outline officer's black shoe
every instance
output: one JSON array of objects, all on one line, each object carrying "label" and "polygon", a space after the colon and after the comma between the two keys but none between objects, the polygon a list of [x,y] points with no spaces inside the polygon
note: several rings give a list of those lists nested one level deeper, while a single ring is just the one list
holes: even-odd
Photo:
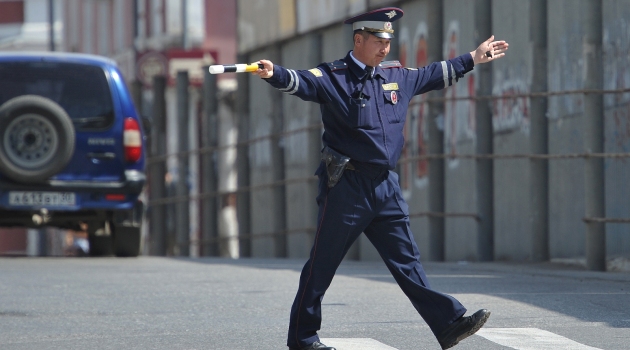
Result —
[{"label": "officer's black shoe", "polygon": [[461,317],[450,325],[438,338],[439,343],[443,349],[448,349],[456,345],[461,341],[477,332],[487,321],[491,313],[487,309],[482,309],[470,316]]},{"label": "officer's black shoe", "polygon": [[329,347],[318,341],[315,342],[306,347],[298,349],[296,348],[291,348],[288,350],[335,350],[337,349],[333,347]]}]

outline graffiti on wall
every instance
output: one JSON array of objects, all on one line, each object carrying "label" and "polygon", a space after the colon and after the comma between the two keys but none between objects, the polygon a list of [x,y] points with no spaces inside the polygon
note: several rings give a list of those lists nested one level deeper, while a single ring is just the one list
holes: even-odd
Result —
[{"label": "graffiti on wall", "polygon": [[[467,76],[463,83],[455,84],[446,90],[445,97],[448,99],[445,105],[445,118],[444,122],[445,140],[445,152],[454,155],[458,153],[458,145],[464,141],[474,140],[475,132],[475,100],[456,100],[456,97],[475,96],[475,76],[474,71]],[[445,37],[446,41],[444,46],[445,50],[444,55],[445,59],[452,59],[460,55],[459,44],[460,34],[459,21],[453,21],[449,23],[447,32]],[[457,159],[452,159],[447,162],[450,169],[458,166],[459,162]]]},{"label": "graffiti on wall", "polygon": [[[571,27],[567,28],[566,32],[560,37],[555,46],[555,52],[550,52],[549,59],[550,63],[549,80],[549,91],[580,90],[583,86],[584,62],[582,58],[582,39],[584,35],[581,23],[574,23]],[[549,119],[558,119],[565,116],[578,114],[583,112],[583,94],[567,94],[569,95],[553,96],[549,98]]]},{"label": "graffiti on wall", "polygon": [[[625,89],[630,87],[630,23],[623,17],[616,20],[605,22],[603,43],[604,59],[604,89],[614,90],[619,89]],[[626,152],[630,151],[630,93],[604,94],[604,101],[606,109],[612,109],[612,120],[614,127],[613,138],[612,143],[616,150]]]},{"label": "graffiti on wall", "polygon": [[494,132],[506,132],[518,130],[529,132],[529,110],[530,106],[528,97],[513,97],[520,95],[527,94],[529,90],[527,83],[523,77],[527,75],[515,74],[510,69],[497,72],[498,77],[493,85],[493,96],[501,96],[502,98],[492,100],[493,128]]}]

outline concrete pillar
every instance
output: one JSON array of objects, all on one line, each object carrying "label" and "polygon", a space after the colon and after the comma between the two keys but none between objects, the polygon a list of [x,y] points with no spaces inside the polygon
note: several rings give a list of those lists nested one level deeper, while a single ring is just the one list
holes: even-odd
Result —
[{"label": "concrete pillar", "polygon": [[[166,153],[166,78],[163,76],[155,76],[153,79],[153,94],[152,121],[150,149],[150,158],[163,157]],[[156,204],[149,207],[150,223],[150,254],[163,256],[167,254],[166,219],[166,204]],[[149,166],[149,193],[150,201],[160,200],[166,198],[166,187],[165,183],[166,169],[166,159],[155,159]]]},{"label": "concrete pillar", "polygon": [[[272,126],[271,149],[272,177],[272,182],[277,182],[285,180],[284,136],[278,135],[284,131],[284,120],[282,108],[282,103],[279,102],[274,104],[273,111],[271,118]],[[276,229],[277,234],[286,230],[286,219],[285,215],[286,211],[285,187],[284,183],[273,187],[271,198],[273,205],[275,217],[273,221],[277,224]],[[287,236],[283,234],[279,234],[274,237],[274,247],[275,257],[287,257]]]},{"label": "concrete pillar", "polygon": [[232,80],[233,85],[229,82],[220,89],[222,97],[219,100],[218,140],[220,149],[218,153],[218,188],[220,193],[226,193],[220,197],[220,207],[218,215],[219,253],[220,257],[239,258],[238,223],[236,211],[236,195],[234,192],[237,188],[236,146],[237,140],[237,131],[234,114],[235,94],[234,89],[236,82]]},{"label": "concrete pillar", "polygon": [[[428,18],[428,62],[437,62],[443,60],[443,29],[444,5],[442,0],[429,0],[428,9],[431,14]],[[429,183],[429,212],[445,213],[445,159],[429,159],[428,175]],[[444,131],[443,124],[438,121],[444,118],[444,102],[429,102],[428,129],[429,135],[428,146],[429,154],[444,154]],[[445,261],[445,217],[435,217],[431,216],[428,218],[429,224],[429,253],[428,260],[437,261]],[[444,97],[444,90],[429,92],[429,98]]]},{"label": "concrete pillar", "polygon": [[[583,11],[585,18],[584,23],[583,54],[585,71],[584,78],[584,89],[603,90],[603,72],[601,59],[602,49],[602,0],[587,0]],[[585,217],[590,218],[605,218],[604,158],[586,158],[585,163]],[[584,144],[586,153],[604,153],[604,129],[603,96],[599,94],[584,94]],[[588,221],[586,225],[586,253],[587,269],[597,271],[606,271],[606,236],[605,223]]]},{"label": "concrete pillar", "polygon": [[[479,217],[477,234],[478,242],[477,241],[478,261],[492,261],[494,257],[494,206],[493,181],[494,163],[492,159],[476,159],[476,176],[477,208]],[[479,101],[476,105],[476,154],[481,155],[493,154],[493,130],[491,104],[486,101]],[[488,39],[492,34],[492,11],[491,0],[476,0],[475,15],[476,38],[478,44]],[[492,95],[492,76],[491,63],[475,67],[479,83],[476,94],[478,96]]]},{"label": "concrete pillar", "polygon": [[[239,189],[249,188],[250,184],[249,144],[247,143],[251,136],[249,129],[250,125],[249,120],[250,115],[249,110],[249,80],[250,78],[248,74],[238,74],[237,78],[238,94],[240,101],[247,101],[247,103],[236,103],[235,110],[238,133],[237,160],[237,168],[238,176],[237,185]],[[239,235],[251,235],[251,197],[249,191],[238,191],[236,200],[238,224],[239,226]],[[251,244],[251,238],[239,238],[239,253],[241,257],[252,257]],[[237,61],[239,62],[252,62],[244,58]]]},{"label": "concrete pillar", "polygon": [[201,237],[200,256],[218,256],[218,251],[216,239],[218,238],[217,218],[218,206],[218,199],[217,195],[218,187],[217,170],[216,166],[218,139],[218,99],[217,76],[209,73],[208,69],[204,68],[203,97],[203,104],[204,116],[201,127],[202,129],[200,144],[205,151],[200,154],[201,166],[201,190],[202,194],[201,207]]},{"label": "concrete pillar", "polygon": [[[530,159],[530,175],[531,179],[530,200],[531,232],[532,236],[531,257],[532,261],[549,261],[549,200],[548,196],[549,182],[548,159]],[[534,93],[548,91],[547,72],[548,59],[547,52],[547,0],[531,0],[530,5],[530,38],[532,46],[532,80],[530,91]],[[530,102],[530,150],[532,154],[549,154],[548,139],[548,104],[547,97],[533,97]]]},{"label": "concrete pillar", "polygon": [[178,170],[178,175],[176,187],[176,191],[178,199],[176,206],[176,218],[175,222],[176,240],[176,244],[174,254],[178,256],[189,256],[190,252],[189,245],[190,247],[190,234],[189,195],[188,175],[189,155],[183,152],[189,152],[189,137],[188,133],[189,117],[189,79],[187,71],[178,71],[176,78],[177,102],[178,140]]}]

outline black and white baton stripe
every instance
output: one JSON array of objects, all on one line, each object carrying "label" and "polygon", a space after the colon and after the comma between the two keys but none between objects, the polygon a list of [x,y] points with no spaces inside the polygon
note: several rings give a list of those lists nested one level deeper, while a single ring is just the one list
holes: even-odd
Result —
[{"label": "black and white baton stripe", "polygon": [[245,64],[223,65],[213,65],[209,67],[209,71],[211,74],[232,73],[250,72],[254,72],[258,69],[262,69],[264,68],[263,64],[257,63],[252,64]]}]

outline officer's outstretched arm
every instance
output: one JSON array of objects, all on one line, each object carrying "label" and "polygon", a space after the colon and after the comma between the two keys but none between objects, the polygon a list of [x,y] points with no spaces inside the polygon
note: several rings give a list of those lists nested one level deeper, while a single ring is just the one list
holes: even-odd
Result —
[{"label": "officer's outstretched arm", "polygon": [[294,95],[306,101],[310,101],[319,103],[323,103],[327,100],[318,94],[321,93],[325,95],[325,89],[321,88],[321,84],[317,84],[314,79],[319,76],[322,77],[321,71],[317,70],[319,74],[315,76],[314,70],[309,71],[288,69],[278,65],[274,66],[272,62],[268,60],[260,60],[259,63],[263,64],[264,68],[251,73],[259,76],[272,86],[290,95]]}]

